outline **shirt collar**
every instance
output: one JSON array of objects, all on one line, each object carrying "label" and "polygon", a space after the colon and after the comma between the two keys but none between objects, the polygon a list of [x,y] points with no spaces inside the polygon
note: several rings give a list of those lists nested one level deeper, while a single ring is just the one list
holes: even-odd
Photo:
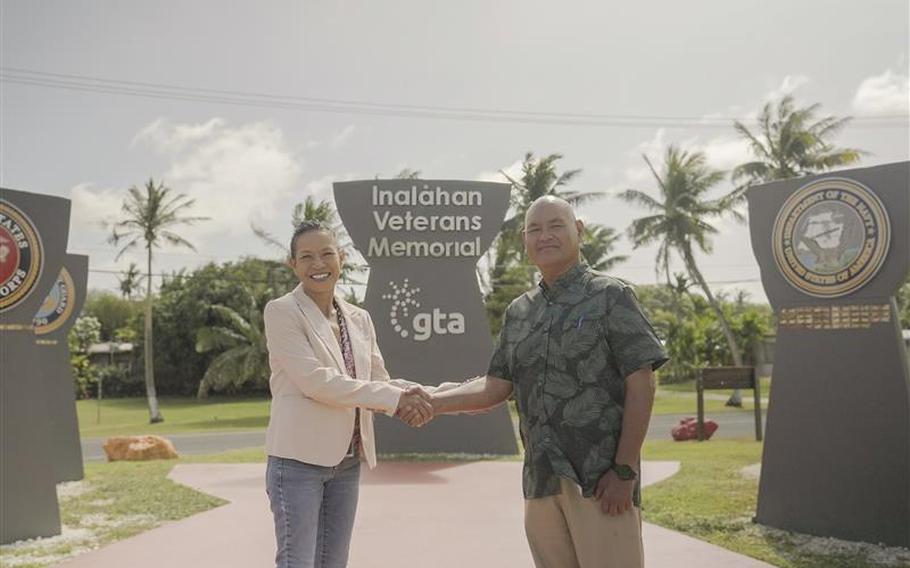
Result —
[{"label": "shirt collar", "polygon": [[581,276],[588,271],[588,267],[584,262],[579,262],[571,268],[557,279],[552,286],[548,286],[542,278],[538,284],[545,297],[551,299],[579,282]]}]

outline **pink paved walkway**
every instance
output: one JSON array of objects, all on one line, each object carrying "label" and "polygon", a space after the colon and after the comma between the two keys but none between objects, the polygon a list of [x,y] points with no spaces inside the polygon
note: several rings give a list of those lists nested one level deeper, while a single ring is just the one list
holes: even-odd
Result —
[{"label": "pink paved walkway", "polygon": [[[405,566],[440,568],[484,567],[511,568],[531,568],[532,563],[523,532],[523,506],[520,491],[521,464],[517,462],[430,463],[386,462],[373,471],[364,471],[350,562],[350,568],[379,568]],[[264,464],[194,464],[177,466],[171,473],[171,479],[228,500],[229,504],[147,532],[81,556],[61,565],[67,568],[266,568],[273,566],[274,544],[271,515],[264,489]],[[647,523],[643,527],[648,568],[765,568],[769,565]],[[643,480],[651,484],[674,474],[679,466],[672,462],[645,462]]]}]

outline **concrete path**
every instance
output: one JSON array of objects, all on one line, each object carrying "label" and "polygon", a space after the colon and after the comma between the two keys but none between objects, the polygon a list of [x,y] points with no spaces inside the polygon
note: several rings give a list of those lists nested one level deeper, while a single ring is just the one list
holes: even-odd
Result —
[{"label": "concrete path", "polygon": [[[533,566],[523,532],[523,504],[520,493],[521,466],[519,462],[384,462],[374,471],[364,470],[350,561],[351,568],[379,568],[405,566],[440,568],[461,568],[465,566],[507,568],[527,568]],[[274,537],[272,519],[264,489],[264,464],[189,464],[176,466],[169,477],[178,482],[231,501],[226,505],[155,529],[76,558],[59,566],[67,568],[193,568],[215,566],[222,568],[266,568],[274,565]],[[647,567],[655,568],[769,568],[765,564],[645,522],[644,531]],[[675,474],[679,466],[677,462],[645,462],[643,474],[644,484],[654,483]]]}]

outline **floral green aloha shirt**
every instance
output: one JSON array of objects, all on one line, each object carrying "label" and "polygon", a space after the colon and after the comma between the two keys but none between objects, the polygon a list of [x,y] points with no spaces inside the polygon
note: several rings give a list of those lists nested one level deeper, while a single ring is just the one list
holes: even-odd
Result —
[{"label": "floral green aloha shirt", "polygon": [[[498,344],[489,367],[488,375],[511,381],[519,412],[521,436],[525,450],[523,488],[526,499],[559,494],[559,476],[578,482],[585,497],[591,497],[601,476],[612,466],[621,431],[626,377],[647,364],[656,369],[668,360],[661,343],[639,306],[631,287],[579,263],[548,288],[542,283],[513,301],[506,312]],[[633,502],[640,505],[640,491],[637,483]]]}]

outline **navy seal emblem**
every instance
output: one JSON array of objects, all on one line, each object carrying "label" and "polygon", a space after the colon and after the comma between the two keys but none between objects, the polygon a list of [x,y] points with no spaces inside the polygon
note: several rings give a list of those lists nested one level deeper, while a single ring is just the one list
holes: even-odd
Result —
[{"label": "navy seal emblem", "polygon": [[774,258],[781,273],[791,285],[811,296],[829,298],[845,296],[857,290],[870,281],[883,265],[890,243],[891,230],[888,216],[881,201],[869,188],[853,180],[842,178],[825,178],[810,183],[800,188],[787,199],[777,215],[772,233]]}]

